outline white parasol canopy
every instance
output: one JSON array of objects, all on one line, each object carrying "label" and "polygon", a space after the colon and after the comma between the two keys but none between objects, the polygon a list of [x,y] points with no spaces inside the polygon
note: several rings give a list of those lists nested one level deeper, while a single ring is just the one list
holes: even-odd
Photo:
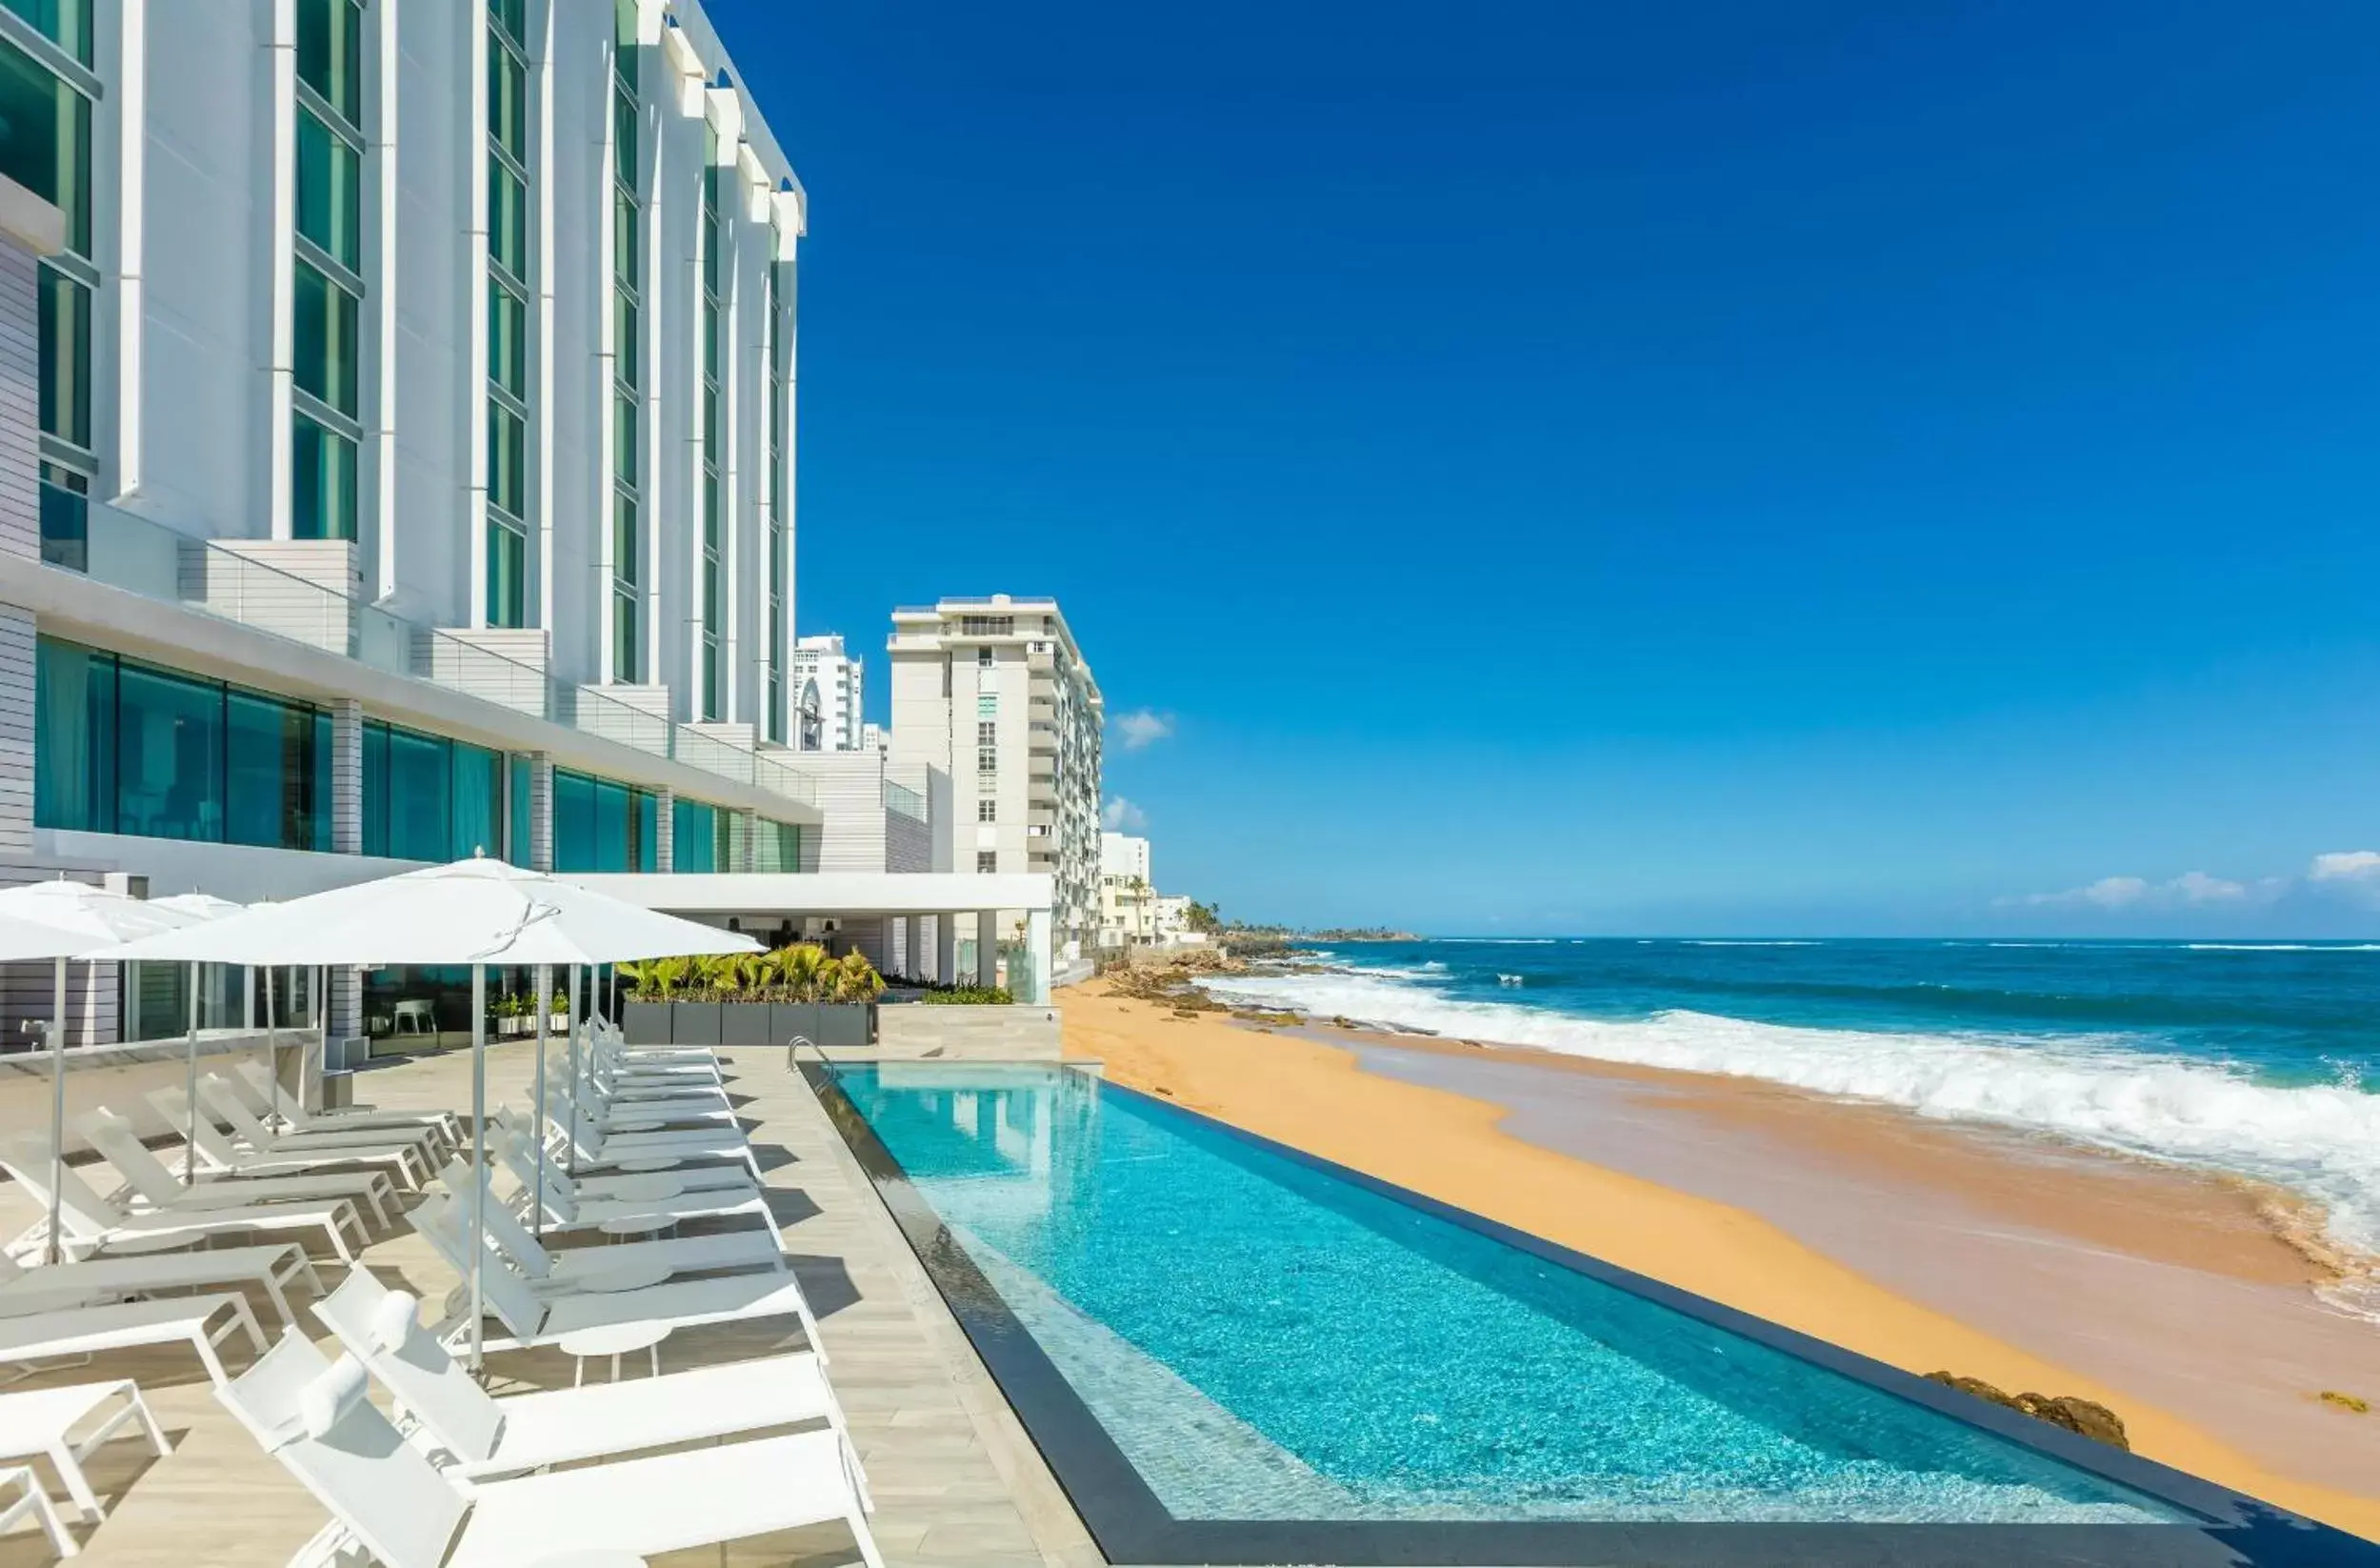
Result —
[{"label": "white parasol canopy", "polygon": [[60,1209],[63,1174],[65,1007],[68,960],[131,938],[170,932],[194,918],[90,883],[61,879],[22,885],[0,892],[0,957],[10,960],[47,958],[53,960],[53,1011],[46,1032],[52,1075],[50,1132],[51,1198],[48,1218],[47,1257],[53,1263],[63,1256]]},{"label": "white parasol canopy", "polygon": [[[539,966],[542,997],[546,965],[612,964],[657,957],[759,952],[760,944],[749,936],[649,910],[500,861],[476,857],[263,906],[217,921],[145,937],[100,955],[107,957],[267,965],[469,965],[472,972],[473,1156],[470,1364],[480,1364],[487,1190],[485,1076],[485,966]],[[545,1054],[540,1040],[536,1068],[542,1078]]]}]

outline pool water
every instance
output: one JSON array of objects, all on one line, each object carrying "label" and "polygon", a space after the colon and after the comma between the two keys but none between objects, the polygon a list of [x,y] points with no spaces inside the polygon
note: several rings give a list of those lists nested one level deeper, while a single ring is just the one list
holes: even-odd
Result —
[{"label": "pool water", "polygon": [[923,1065],[845,1069],[837,1082],[945,1226],[1170,1513],[1181,1519],[2199,1523],[2164,1503],[2016,1443],[1287,1156],[1196,1117],[1060,1068]]}]

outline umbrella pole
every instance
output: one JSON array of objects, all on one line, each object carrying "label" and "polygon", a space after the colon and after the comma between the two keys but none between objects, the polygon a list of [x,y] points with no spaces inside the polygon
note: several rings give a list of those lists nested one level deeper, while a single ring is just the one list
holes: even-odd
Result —
[{"label": "umbrella pole", "polygon": [[[575,1100],[579,1070],[581,981],[581,965],[573,964],[570,968],[570,985],[568,1040],[568,1092],[571,1108],[570,1114],[570,1136],[563,1156],[565,1172],[575,1173],[575,1132],[576,1122]],[[544,1108],[541,1103],[539,1116],[541,1173],[544,1144],[542,1134]]]},{"label": "umbrella pole", "polygon": [[186,1143],[184,1182],[186,1186],[195,1186],[195,1118],[198,1113],[196,1085],[200,1018],[200,966],[193,962],[187,966],[189,984],[187,1055],[186,1072],[186,1109],[193,1123],[185,1128]]},{"label": "umbrella pole", "polygon": [[[551,989],[550,965],[539,965],[535,971],[536,1004],[534,1088],[533,1093],[538,1116],[542,1116],[545,1097]],[[542,1237],[543,1196],[545,1156],[544,1142],[541,1136],[537,1141],[532,1195],[532,1233]]]},{"label": "umbrella pole", "polygon": [[282,1119],[279,1104],[279,1053],[275,1018],[273,977],[273,968],[267,965],[263,970],[264,1020],[269,1066],[270,1113],[275,1123]]},{"label": "umbrella pole", "polygon": [[472,1129],[473,1144],[471,1206],[470,1367],[476,1374],[483,1364],[484,1309],[482,1272],[485,1251],[485,1206],[487,1192],[485,1165],[485,1112],[486,976],[484,966],[472,964]]},{"label": "umbrella pole", "polygon": [[50,1135],[50,1187],[46,1251],[48,1263],[55,1264],[61,1260],[62,1187],[64,1174],[63,1134],[64,1130],[65,1071],[64,1051],[68,958],[59,955],[53,962],[53,1014],[48,1032],[53,1076]]}]

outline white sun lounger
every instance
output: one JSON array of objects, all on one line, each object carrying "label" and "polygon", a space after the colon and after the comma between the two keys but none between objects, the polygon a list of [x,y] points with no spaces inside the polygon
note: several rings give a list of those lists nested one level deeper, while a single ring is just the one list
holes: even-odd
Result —
[{"label": "white sun lounger", "polygon": [[[130,1426],[144,1434],[160,1458],[171,1451],[165,1435],[132,1380],[119,1379],[0,1396],[0,1458],[19,1458],[41,1455],[50,1458],[85,1521],[98,1522],[105,1513],[82,1468],[82,1462],[100,1446]],[[75,1431],[111,1402],[119,1407],[77,1438]]]},{"label": "white sun lounger", "polygon": [[[412,1440],[466,1476],[480,1478],[821,1420],[848,1437],[843,1416],[814,1355],[796,1353],[628,1381],[492,1398],[418,1320],[416,1297],[383,1286],[359,1267],[312,1311],[420,1426]],[[850,1467],[866,1502],[865,1479],[854,1456]]]},{"label": "white sun lounger", "polygon": [[171,1132],[193,1141],[205,1175],[245,1178],[259,1176],[321,1174],[362,1164],[387,1164],[394,1181],[412,1191],[420,1188],[414,1158],[409,1155],[387,1160],[361,1160],[317,1151],[263,1154],[241,1148],[207,1115],[193,1115],[181,1089],[167,1087],[150,1091],[145,1097]]},{"label": "white sun lounger", "polygon": [[[591,1277],[637,1270],[663,1270],[669,1275],[784,1269],[782,1247],[773,1231],[742,1230],[695,1236],[657,1238],[557,1250],[547,1249],[491,1190],[485,1212],[485,1227],[490,1242],[524,1276],[542,1289],[582,1290]],[[440,1172],[440,1183],[469,1216],[470,1167],[458,1159]],[[665,1212],[636,1216],[675,1220],[676,1216]]]},{"label": "white sun lounger", "polygon": [[[215,1383],[227,1377],[216,1349],[235,1333],[244,1333],[256,1355],[266,1350],[266,1340],[245,1298],[233,1293],[211,1296],[170,1297],[99,1307],[83,1307],[31,1316],[0,1318],[0,1362],[24,1362],[90,1355],[114,1349],[189,1341]],[[230,1317],[219,1330],[208,1327],[222,1313]]]},{"label": "white sun lounger", "polygon": [[230,1124],[233,1137],[257,1154],[310,1156],[318,1163],[390,1164],[414,1185],[432,1159],[430,1150],[437,1136],[428,1128],[411,1136],[368,1133],[312,1134],[276,1134],[263,1125],[226,1078],[210,1073],[199,1079],[200,1096],[209,1108]]},{"label": "white sun lounger", "polygon": [[232,1084],[258,1116],[278,1116],[294,1133],[360,1131],[393,1135],[429,1130],[448,1150],[459,1146],[462,1137],[459,1117],[448,1111],[403,1112],[363,1106],[310,1111],[285,1091],[277,1091],[263,1064],[249,1058],[233,1064]]},{"label": "white sun lounger", "polygon": [[[472,1485],[468,1491],[406,1442],[369,1399],[366,1369],[351,1355],[329,1364],[304,1337],[292,1335],[237,1381],[218,1391],[218,1397],[374,1559],[390,1568],[506,1568],[598,1550],[639,1558],[836,1520],[845,1521],[868,1568],[882,1568],[844,1443],[832,1430],[795,1434]],[[320,1365],[290,1394],[295,1371]]]},{"label": "white sun lounger", "polygon": [[391,1223],[394,1190],[386,1175],[371,1171],[272,1177],[233,1177],[187,1187],[140,1138],[132,1123],[102,1107],[77,1123],[88,1139],[149,1209],[170,1212],[221,1211],[279,1202],[348,1198],[367,1208],[384,1230]]},{"label": "white sun lounger", "polygon": [[[58,1192],[64,1235],[60,1239],[62,1250],[71,1257],[100,1251],[112,1242],[176,1235],[193,1240],[231,1231],[321,1231],[342,1260],[352,1263],[368,1239],[359,1213],[346,1200],[281,1204],[222,1212],[197,1211],[153,1211],[133,1216],[100,1198],[70,1166],[61,1170]],[[30,1134],[0,1139],[0,1165],[47,1209],[51,1196],[47,1140]]]},{"label": "white sun lounger", "polygon": [[291,1283],[300,1282],[318,1295],[321,1283],[304,1248],[292,1242],[112,1257],[106,1255],[27,1269],[0,1255],[0,1317],[60,1310],[162,1293],[253,1286],[266,1294],[285,1325],[295,1324],[295,1316],[285,1293]]},{"label": "white sun lounger", "polygon": [[[609,1175],[565,1172],[552,1152],[548,1153],[542,1177],[550,1214],[558,1198],[563,1208],[593,1201],[646,1201],[694,1194],[754,1194],[762,1191],[742,1165],[678,1165],[665,1171]],[[490,1149],[527,1192],[539,1183],[533,1150],[516,1118],[506,1109],[494,1116]]]},{"label": "white sun lounger", "polygon": [[19,1494],[14,1501],[0,1505],[0,1532],[11,1531],[29,1516],[35,1519],[61,1559],[76,1556],[80,1549],[30,1467],[0,1468],[0,1493],[12,1488]]},{"label": "white sun lounger", "polygon": [[[673,1328],[780,1316],[798,1317],[810,1347],[824,1358],[824,1342],[799,1282],[790,1270],[746,1273],[665,1282],[631,1290],[542,1293],[491,1251],[481,1270],[483,1303],[503,1326],[504,1334],[483,1338],[486,1349],[532,1348],[551,1343],[579,1330],[635,1322],[666,1323]],[[470,1333],[470,1241],[468,1207],[444,1194],[434,1194],[410,1213],[407,1219],[463,1278],[439,1331],[450,1344],[461,1342]]]}]

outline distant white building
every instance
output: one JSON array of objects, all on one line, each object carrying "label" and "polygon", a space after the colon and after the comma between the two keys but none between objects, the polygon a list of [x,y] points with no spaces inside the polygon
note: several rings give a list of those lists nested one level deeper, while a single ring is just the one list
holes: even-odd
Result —
[{"label": "distant white building", "polygon": [[1188,895],[1156,895],[1150,899],[1150,910],[1153,928],[1153,939],[1160,944],[1205,941],[1204,934],[1192,932],[1189,923],[1188,912],[1192,901]]},{"label": "distant white building", "polygon": [[861,729],[860,750],[881,754],[889,754],[889,737],[884,727],[873,723],[864,723]]},{"label": "distant white building", "polygon": [[1103,831],[1101,838],[1098,944],[1103,950],[1150,944],[1156,939],[1154,910],[1155,892],[1150,877],[1150,845],[1146,837]]},{"label": "distant white building", "polygon": [[829,634],[798,637],[792,658],[794,713],[796,721],[795,749],[807,752],[850,752],[865,749],[863,714],[865,668],[861,659],[848,655],[841,634]]},{"label": "distant white building", "polygon": [[1145,881],[1152,880],[1150,841],[1147,837],[1104,831],[1101,837],[1101,873],[1136,876]]}]

